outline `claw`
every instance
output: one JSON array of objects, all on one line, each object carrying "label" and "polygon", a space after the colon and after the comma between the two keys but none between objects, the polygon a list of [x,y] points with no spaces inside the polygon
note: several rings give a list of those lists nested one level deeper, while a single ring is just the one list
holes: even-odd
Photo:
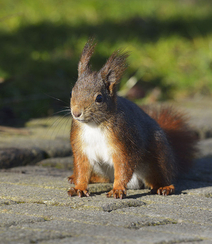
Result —
[{"label": "claw", "polygon": [[69,196],[73,196],[77,195],[77,192],[75,188],[73,187],[72,187],[67,191],[69,192],[67,192]]},{"label": "claw", "polygon": [[83,191],[84,195],[88,197],[90,196],[88,191],[86,190],[87,191]]},{"label": "claw", "polygon": [[73,187],[71,187],[68,191],[68,195],[71,196],[76,196],[80,197],[80,198],[84,196],[89,197],[90,196],[88,190],[80,190]]},{"label": "claw", "polygon": [[109,192],[105,195],[108,197],[108,198],[112,196],[114,194],[110,192],[112,191]]},{"label": "claw", "polygon": [[82,192],[79,190],[77,190],[77,194],[79,198],[80,197],[81,199],[82,195]]},{"label": "claw", "polygon": [[122,199],[126,197],[126,190],[116,190],[114,189],[112,190],[106,194],[107,197],[111,197],[112,195],[115,199],[119,198]]},{"label": "claw", "polygon": [[172,194],[175,192],[175,189],[173,185],[169,185],[171,186],[166,186],[158,188],[156,191],[157,194],[160,195],[164,195],[164,196]]},{"label": "claw", "polygon": [[74,176],[73,175],[69,177],[68,176],[68,181],[70,184],[74,184]]}]

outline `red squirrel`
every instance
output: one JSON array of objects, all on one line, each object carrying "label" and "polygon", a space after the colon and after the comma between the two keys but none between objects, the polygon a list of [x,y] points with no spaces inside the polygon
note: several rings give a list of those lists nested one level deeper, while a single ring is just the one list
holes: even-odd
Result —
[{"label": "red squirrel", "polygon": [[85,196],[89,196],[88,187],[88,183],[109,182],[113,182],[113,189],[107,193],[107,197],[122,198],[126,197],[126,189],[139,189],[143,184],[151,189],[151,193],[156,193],[162,195],[168,195],[174,193],[175,189],[172,184],[174,179],[179,172],[184,171],[191,166],[195,151],[196,140],[183,115],[170,107],[162,108],[158,110],[145,107],[143,109],[127,99],[118,96],[116,90],[118,84],[127,66],[126,61],[128,54],[124,52],[115,51],[110,57],[102,68],[97,72],[90,69],[89,62],[94,50],[96,44],[90,40],[86,44],[83,50],[78,66],[78,78],[76,83],[72,90],[70,105],[73,118],[71,128],[71,134],[70,139],[73,152],[74,168],[74,174],[68,178],[70,183],[76,184],[67,192],[71,196],[77,195],[80,197]]}]

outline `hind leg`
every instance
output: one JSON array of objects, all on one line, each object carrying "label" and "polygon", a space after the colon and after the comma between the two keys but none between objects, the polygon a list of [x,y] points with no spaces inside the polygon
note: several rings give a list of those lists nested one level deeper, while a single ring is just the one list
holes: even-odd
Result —
[{"label": "hind leg", "polygon": [[151,189],[151,193],[153,194],[164,195],[169,195],[175,193],[175,189],[174,185],[170,185],[168,186],[160,187],[156,187],[155,189],[155,187]]},{"label": "hind leg", "polygon": [[[91,173],[91,177],[89,181],[90,184],[95,183],[109,183],[110,181],[108,177],[103,176],[99,174],[99,175],[93,172]],[[75,184],[75,178],[76,178],[74,174],[68,177],[68,182],[71,184]]]},{"label": "hind leg", "polygon": [[159,168],[158,170],[154,170],[146,176],[145,181],[145,185],[149,187],[150,187],[151,191],[152,194],[165,195],[169,195],[175,193],[175,189],[174,185],[170,184],[171,182],[171,181],[167,179],[166,175],[162,174],[162,173]]},{"label": "hind leg", "polygon": [[93,172],[92,173],[89,183],[109,183],[110,181],[108,177],[103,176],[99,174],[99,175]]}]

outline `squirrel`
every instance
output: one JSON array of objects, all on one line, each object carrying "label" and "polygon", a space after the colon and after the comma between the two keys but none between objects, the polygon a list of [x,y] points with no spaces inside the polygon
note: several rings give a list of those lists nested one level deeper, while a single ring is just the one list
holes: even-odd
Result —
[{"label": "squirrel", "polygon": [[119,51],[115,51],[110,57],[102,68],[97,72],[90,69],[89,62],[96,45],[93,40],[89,40],[84,47],[78,66],[78,78],[72,90],[70,102],[71,112],[73,118],[71,127],[70,140],[73,153],[74,174],[67,178],[71,184],[76,184],[67,192],[71,196],[77,195],[80,197],[85,196],[89,196],[88,183],[109,182],[113,182],[113,189],[107,193],[107,197],[122,198],[126,197],[126,189],[139,189],[143,184],[151,189],[151,193],[156,193],[162,195],[168,195],[175,192],[173,181],[180,172],[185,172],[192,164],[196,148],[196,138],[193,132],[189,127],[185,116],[171,107],[161,107],[159,110],[155,108],[145,107],[141,108],[134,103],[124,98],[117,95],[116,88],[123,74],[127,67],[126,60],[128,56],[127,52]]}]

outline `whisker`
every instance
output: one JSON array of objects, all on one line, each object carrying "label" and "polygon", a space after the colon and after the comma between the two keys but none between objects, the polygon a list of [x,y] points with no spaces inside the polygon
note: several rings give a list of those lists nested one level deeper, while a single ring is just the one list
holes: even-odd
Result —
[{"label": "whisker", "polygon": [[65,112],[69,112],[70,114],[70,108],[66,109],[53,113],[55,114],[53,115],[55,115]]},{"label": "whisker", "polygon": [[69,103],[62,100],[58,98],[45,93],[44,92],[45,95],[51,98],[61,102],[65,104],[69,104]]},{"label": "whisker", "polygon": [[[66,123],[63,130],[63,135],[65,132],[65,130],[67,126],[70,121],[70,119],[68,119],[67,118]],[[66,114],[66,116],[67,116],[67,115]],[[69,132],[69,134],[70,134],[70,133]]]},{"label": "whisker", "polygon": [[[56,128],[52,131],[52,135],[51,135],[53,138],[53,133],[56,135],[58,135],[59,131],[61,128],[63,124],[63,122],[61,125],[61,121],[63,121],[63,119],[69,115],[71,114],[69,113],[67,113],[61,117],[57,118],[56,121],[52,124],[53,125],[51,126]],[[69,121],[68,117],[67,120]]]}]

